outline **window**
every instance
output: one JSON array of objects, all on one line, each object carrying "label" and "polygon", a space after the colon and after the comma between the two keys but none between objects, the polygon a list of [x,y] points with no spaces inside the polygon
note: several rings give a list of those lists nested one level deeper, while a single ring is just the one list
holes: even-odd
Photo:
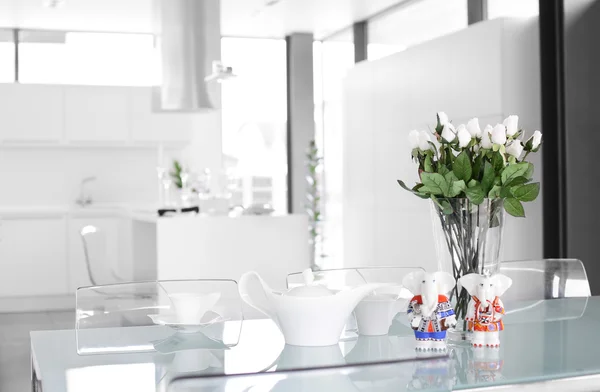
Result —
[{"label": "window", "polygon": [[20,36],[19,53],[19,82],[27,83],[140,86],[159,85],[160,73],[158,52],[154,47],[154,37],[149,34],[127,34],[105,33],[22,31]]},{"label": "window", "polygon": [[13,82],[15,74],[15,59],[14,55],[15,49],[13,41],[13,34],[12,30],[0,30],[0,83]]},{"label": "window", "polygon": [[502,17],[531,17],[539,15],[539,0],[488,0],[488,19],[492,19]]},{"label": "window", "polygon": [[316,142],[323,160],[322,195],[322,212],[323,218],[322,235],[323,241],[321,250],[316,250],[326,257],[317,263],[324,268],[338,268],[342,266],[343,239],[342,202],[343,185],[342,180],[343,165],[342,132],[342,89],[343,79],[348,71],[354,67],[354,46],[351,31],[349,30],[322,42],[315,42],[314,47],[315,106]]},{"label": "window", "polygon": [[409,3],[405,6],[400,6],[395,10],[369,21],[368,28],[369,43],[368,48],[368,59],[373,60],[401,51],[407,48],[467,27],[468,23],[467,0],[423,0],[418,2]]},{"label": "window", "polygon": [[287,213],[287,167],[286,126],[287,116],[286,45],[284,40],[270,39],[223,38],[221,48],[222,52],[221,57],[224,64],[232,67],[237,77],[222,83],[222,140],[225,165],[230,175],[239,178],[239,190],[235,201],[246,206],[257,203],[269,203],[279,213]]}]

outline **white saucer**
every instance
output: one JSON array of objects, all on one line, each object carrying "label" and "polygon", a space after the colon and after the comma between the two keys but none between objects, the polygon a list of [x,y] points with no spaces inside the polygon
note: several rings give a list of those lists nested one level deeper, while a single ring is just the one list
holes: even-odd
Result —
[{"label": "white saucer", "polygon": [[226,319],[214,312],[209,312],[212,314],[206,314],[198,324],[185,324],[178,322],[176,314],[172,313],[154,314],[148,315],[155,324],[167,326],[182,333],[195,333],[201,331],[203,328],[216,323],[226,321]]}]

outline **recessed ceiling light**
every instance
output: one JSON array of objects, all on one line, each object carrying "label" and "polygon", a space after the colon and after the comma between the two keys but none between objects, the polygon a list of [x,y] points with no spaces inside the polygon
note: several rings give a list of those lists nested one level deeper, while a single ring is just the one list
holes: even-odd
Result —
[{"label": "recessed ceiling light", "polygon": [[44,6],[48,8],[57,8],[62,7],[66,4],[66,0],[45,0],[44,2]]}]

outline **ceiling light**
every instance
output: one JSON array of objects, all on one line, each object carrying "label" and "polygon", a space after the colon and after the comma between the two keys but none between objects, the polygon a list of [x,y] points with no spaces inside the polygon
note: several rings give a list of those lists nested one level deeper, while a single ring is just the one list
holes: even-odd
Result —
[{"label": "ceiling light", "polygon": [[48,8],[57,8],[62,7],[66,4],[66,0],[45,0],[44,2],[44,6]]}]

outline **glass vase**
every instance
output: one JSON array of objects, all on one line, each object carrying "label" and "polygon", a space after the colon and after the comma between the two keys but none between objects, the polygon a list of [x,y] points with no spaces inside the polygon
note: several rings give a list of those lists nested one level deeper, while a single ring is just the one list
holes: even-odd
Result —
[{"label": "glass vase", "polygon": [[[465,198],[448,198],[432,201],[432,219],[438,262],[438,270],[444,271],[453,275],[457,282],[460,277],[470,273],[488,274],[492,275],[498,271],[500,265],[499,259],[504,221],[503,199],[484,199],[482,203],[477,205]],[[468,339],[465,318],[470,297],[466,290],[457,284],[450,294],[450,300],[454,305],[457,322],[455,329],[449,331],[448,336],[450,340],[455,342]]]}]

